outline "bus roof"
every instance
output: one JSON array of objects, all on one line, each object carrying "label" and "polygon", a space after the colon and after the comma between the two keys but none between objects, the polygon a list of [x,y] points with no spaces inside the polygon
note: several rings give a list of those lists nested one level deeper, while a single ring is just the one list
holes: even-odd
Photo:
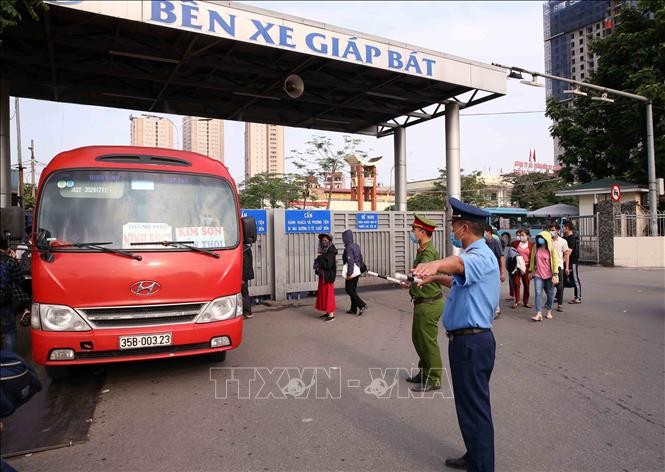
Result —
[{"label": "bus roof", "polygon": [[527,209],[522,208],[510,207],[491,207],[489,208],[484,208],[484,210],[494,215],[502,215],[523,216],[527,216]]},{"label": "bus roof", "polygon": [[226,166],[219,161],[197,153],[172,149],[132,146],[88,146],[62,152],[55,156],[48,164],[42,173],[40,180],[40,186],[50,174],[56,170],[82,168],[98,168],[124,170],[145,170],[152,171],[160,169],[174,172],[208,174],[224,177],[234,184]]}]

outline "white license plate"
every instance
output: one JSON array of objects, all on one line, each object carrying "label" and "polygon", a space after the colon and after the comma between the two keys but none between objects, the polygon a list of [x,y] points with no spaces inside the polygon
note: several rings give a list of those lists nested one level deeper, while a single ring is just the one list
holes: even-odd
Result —
[{"label": "white license plate", "polygon": [[161,334],[156,334],[132,336],[119,336],[119,349],[132,349],[150,347],[170,345],[172,344],[172,333],[159,333]]}]

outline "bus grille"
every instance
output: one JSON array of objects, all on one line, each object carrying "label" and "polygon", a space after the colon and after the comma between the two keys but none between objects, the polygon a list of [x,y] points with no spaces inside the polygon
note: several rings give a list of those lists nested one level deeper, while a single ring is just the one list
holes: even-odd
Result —
[{"label": "bus grille", "polygon": [[108,328],[142,326],[162,325],[192,322],[201,311],[205,305],[204,303],[191,303],[193,304],[135,306],[78,309],[95,328]]}]

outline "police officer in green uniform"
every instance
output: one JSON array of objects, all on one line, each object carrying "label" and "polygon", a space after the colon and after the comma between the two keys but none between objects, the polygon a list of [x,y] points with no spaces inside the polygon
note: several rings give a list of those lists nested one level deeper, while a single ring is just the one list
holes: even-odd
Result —
[{"label": "police officer in green uniform", "polygon": [[[409,291],[414,305],[414,310],[412,328],[412,340],[416,351],[419,357],[419,374],[405,379],[409,382],[417,384],[411,390],[417,392],[424,392],[440,389],[442,368],[442,364],[438,341],[438,324],[444,304],[441,287],[438,283],[428,283],[419,287],[417,284],[412,284]],[[431,240],[432,234],[436,226],[434,222],[421,215],[415,215],[415,219],[412,225],[412,231],[409,236],[412,242],[418,242],[417,255],[413,264],[414,269],[418,264],[439,260],[439,255]]]}]

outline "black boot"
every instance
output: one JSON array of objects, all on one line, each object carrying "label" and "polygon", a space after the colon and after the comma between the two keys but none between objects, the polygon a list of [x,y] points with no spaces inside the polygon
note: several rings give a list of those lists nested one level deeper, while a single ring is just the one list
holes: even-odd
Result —
[{"label": "black boot", "polygon": [[464,454],[464,456],[457,458],[449,458],[445,460],[445,465],[448,467],[461,470],[467,470],[468,466],[468,459],[467,461],[468,454]]}]

